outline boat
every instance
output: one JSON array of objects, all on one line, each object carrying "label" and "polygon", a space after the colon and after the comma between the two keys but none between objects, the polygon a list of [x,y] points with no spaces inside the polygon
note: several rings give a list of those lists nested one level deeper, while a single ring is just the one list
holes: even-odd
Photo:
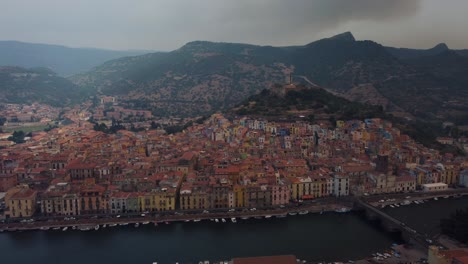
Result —
[{"label": "boat", "polygon": [[80,227],[79,230],[82,231],[87,231],[91,230],[91,227],[86,226],[84,227]]},{"label": "boat", "polygon": [[141,223],[144,225],[146,225],[150,223],[149,221],[146,221]]},{"label": "boat", "polygon": [[169,224],[169,222],[167,221],[165,221],[165,224]]},{"label": "boat", "polygon": [[72,226],[72,230],[76,230],[78,228],[76,226]]},{"label": "boat", "polygon": [[67,231],[68,229],[68,227],[65,227],[61,230],[63,231]]},{"label": "boat", "polygon": [[382,205],[381,206],[382,209],[386,207],[384,204]]},{"label": "boat", "polygon": [[99,231],[99,227],[101,226],[97,225],[93,228],[97,231],[98,229]]},{"label": "boat", "polygon": [[411,204],[411,201],[409,200],[405,200],[400,204],[403,205],[407,205]]},{"label": "boat", "polygon": [[301,211],[300,210],[299,215],[305,215],[309,213],[309,211],[305,210]]},{"label": "boat", "polygon": [[184,220],[184,222],[191,222],[189,221],[191,220],[188,219]]},{"label": "boat", "polygon": [[231,220],[234,224],[235,223],[237,222],[236,218],[232,217],[234,218],[231,218]]},{"label": "boat", "polygon": [[400,207],[400,205],[398,204],[394,204],[395,207]]},{"label": "boat", "polygon": [[241,219],[246,220],[250,219],[248,218],[250,217],[241,217]]},{"label": "boat", "polygon": [[293,216],[297,215],[297,212],[290,212],[289,215]]},{"label": "boat", "polygon": [[253,218],[257,219],[262,219],[262,217],[260,216],[257,216]]},{"label": "boat", "polygon": [[395,208],[395,206],[394,205],[390,205],[391,208]]},{"label": "boat", "polygon": [[271,215],[266,215],[265,218],[268,219],[272,217]]},{"label": "boat", "polygon": [[220,221],[216,218],[214,221],[217,223]]},{"label": "boat", "polygon": [[417,200],[413,202],[416,204],[420,204]]},{"label": "boat", "polygon": [[54,227],[53,230],[60,230],[62,228],[58,227]]},{"label": "boat", "polygon": [[432,198],[436,201],[439,199],[436,197]]},{"label": "boat", "polygon": [[134,225],[136,228],[139,227],[140,224],[139,223],[135,223],[135,225]]},{"label": "boat", "polygon": [[447,199],[451,196],[447,195],[442,198]]},{"label": "boat", "polygon": [[223,217],[221,220],[224,224],[226,221]]},{"label": "boat", "polygon": [[127,223],[121,223],[118,225],[123,226],[125,226],[129,224]]},{"label": "boat", "polygon": [[283,215],[277,215],[274,217],[279,218],[284,218],[288,215],[284,214],[281,214]]},{"label": "boat", "polygon": [[113,227],[117,226],[117,224],[109,224],[109,227]]},{"label": "boat", "polygon": [[193,222],[200,222],[202,220],[200,219],[194,219]]},{"label": "boat", "polygon": [[351,210],[351,208],[343,207],[342,208],[335,210],[335,212],[342,213],[350,212]]},{"label": "boat", "polygon": [[45,227],[41,227],[40,230],[48,230],[51,228],[47,227],[43,226]]},{"label": "boat", "polygon": [[107,226],[107,224],[105,224],[101,227],[104,228],[108,227]]}]

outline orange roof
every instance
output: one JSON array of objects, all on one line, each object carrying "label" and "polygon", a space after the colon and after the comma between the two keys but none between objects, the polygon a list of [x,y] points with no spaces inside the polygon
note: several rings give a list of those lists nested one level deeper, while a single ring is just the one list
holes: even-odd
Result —
[{"label": "orange roof", "polygon": [[31,199],[35,197],[37,193],[37,192],[30,189],[23,189],[15,193],[11,196],[11,199]]}]

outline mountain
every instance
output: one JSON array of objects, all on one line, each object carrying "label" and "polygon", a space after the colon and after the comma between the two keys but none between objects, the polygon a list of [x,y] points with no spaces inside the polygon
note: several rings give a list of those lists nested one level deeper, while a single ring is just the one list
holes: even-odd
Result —
[{"label": "mountain", "polygon": [[449,50],[448,46],[444,43],[440,43],[433,47],[434,48],[424,50],[422,49],[397,48],[391,47],[385,47],[386,50],[391,54],[396,57],[400,59],[407,59],[425,56],[429,56],[438,54]]},{"label": "mountain", "polygon": [[333,37],[319,40],[302,46],[276,47],[229,43],[216,43],[204,41],[196,41],[188,43],[179,49],[168,53],[155,53],[112,60],[86,73],[77,75],[71,78],[76,84],[105,94],[120,95],[119,100],[131,107],[152,109],[155,114],[166,115],[199,115],[230,107],[276,83],[284,83],[290,72],[293,72],[293,81],[313,84],[319,86],[336,95],[352,100],[383,106],[385,110],[396,114],[428,121],[437,120],[449,120],[459,123],[466,123],[468,110],[464,72],[466,57],[460,55],[460,51],[451,51],[444,43],[427,50],[417,50],[388,48],[370,40],[358,41],[349,31]]},{"label": "mountain", "polygon": [[101,93],[121,96],[119,101],[132,107],[152,109],[156,115],[177,115],[192,116],[208,114],[220,109],[231,107],[248,97],[275,83],[283,83],[292,69],[280,61],[286,52],[282,49],[242,44],[218,43],[196,41],[189,43],[177,50],[166,53],[155,53],[113,60],[95,68],[88,73],[76,75],[71,78],[77,85],[94,89]]},{"label": "mountain", "polygon": [[30,104],[36,102],[49,104],[55,106],[63,106],[69,103],[77,102],[82,96],[82,90],[71,82],[46,68],[36,68],[28,69],[17,67],[0,67],[0,102],[5,103],[23,103]]},{"label": "mountain", "polygon": [[26,68],[37,67],[48,67],[62,76],[68,76],[89,70],[93,67],[97,66],[109,60],[127,56],[133,56],[148,53],[147,51],[117,51],[100,49],[80,48],[71,48],[57,45],[39,44],[27,43],[15,41],[0,41],[0,65],[5,66],[17,66]]}]

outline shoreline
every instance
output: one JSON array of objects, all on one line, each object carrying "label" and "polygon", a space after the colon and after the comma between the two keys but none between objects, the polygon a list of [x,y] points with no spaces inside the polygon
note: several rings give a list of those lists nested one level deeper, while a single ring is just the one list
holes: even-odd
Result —
[{"label": "shoreline", "polygon": [[[37,221],[26,223],[17,222],[13,223],[0,223],[0,232],[29,231],[48,231],[58,227],[59,229],[75,227],[77,231],[81,228],[88,228],[92,229],[96,226],[108,225],[135,224],[140,224],[148,222],[151,224],[156,224],[176,222],[186,222],[202,220],[220,219],[224,218],[229,223],[231,218],[239,219],[244,217],[253,218],[257,217],[266,218],[274,217],[278,216],[283,217],[288,217],[290,213],[295,213],[299,216],[301,211],[309,213],[334,212],[343,208],[348,208],[352,210],[353,205],[348,202],[339,202],[327,204],[307,204],[292,208],[281,208],[273,210],[237,211],[231,212],[208,213],[192,214],[184,214],[182,215],[174,214],[178,211],[170,212],[172,215],[140,216],[130,217],[123,215],[119,218],[112,217],[112,218],[85,219],[48,221]],[[336,212],[339,213],[346,213],[344,212]]]}]

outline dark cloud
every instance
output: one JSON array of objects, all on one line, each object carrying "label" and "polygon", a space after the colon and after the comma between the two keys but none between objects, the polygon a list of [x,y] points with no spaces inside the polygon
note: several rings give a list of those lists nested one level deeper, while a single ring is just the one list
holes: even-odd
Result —
[{"label": "dark cloud", "polygon": [[[5,39],[64,44],[72,46],[84,46],[123,49],[149,49],[172,50],[191,40],[203,40],[252,43],[270,45],[290,45],[307,43],[325,35],[342,31],[353,31],[364,37],[381,41],[393,40],[399,35],[410,36],[414,33],[421,33],[420,27],[406,27],[403,21],[418,17],[413,23],[418,25],[431,18],[418,15],[424,11],[424,7],[437,5],[439,0],[272,0],[103,0],[17,0],[4,2],[0,11],[0,38]],[[462,8],[444,1],[445,9],[454,11]],[[454,0],[449,2],[468,7],[461,0]],[[392,31],[393,35],[385,35],[381,32],[383,28]],[[451,22],[447,22],[437,28],[448,28]],[[406,43],[403,39],[401,46],[407,43],[418,43],[416,39]],[[439,15],[450,19],[450,12]],[[425,33],[425,40],[432,38]],[[458,36],[462,32],[452,32]]]}]

